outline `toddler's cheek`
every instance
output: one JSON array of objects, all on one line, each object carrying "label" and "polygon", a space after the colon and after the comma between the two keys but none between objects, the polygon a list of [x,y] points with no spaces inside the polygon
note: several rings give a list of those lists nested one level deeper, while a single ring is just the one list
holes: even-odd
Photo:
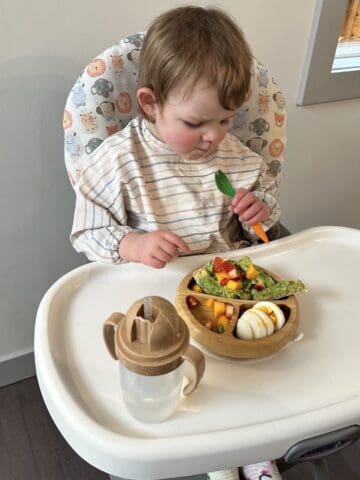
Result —
[{"label": "toddler's cheek", "polygon": [[172,133],[174,132],[169,133],[167,142],[169,146],[172,146],[174,150],[183,151],[185,151],[193,147],[194,143],[195,143],[194,136],[186,132],[184,132],[178,131],[180,132]]}]

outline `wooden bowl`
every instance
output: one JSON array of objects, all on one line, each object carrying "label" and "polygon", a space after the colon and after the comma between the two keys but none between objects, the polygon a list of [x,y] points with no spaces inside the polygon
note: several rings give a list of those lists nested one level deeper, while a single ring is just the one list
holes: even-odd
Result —
[{"label": "wooden bowl", "polygon": [[[298,310],[297,301],[294,294],[279,300],[270,300],[281,308],[285,316],[286,322],[281,329],[266,337],[252,340],[243,340],[236,337],[234,332],[238,319],[245,310],[250,308],[258,302],[257,300],[244,300],[219,297],[193,291],[191,287],[195,283],[193,279],[193,271],[182,280],[177,290],[175,303],[178,313],[188,325],[191,337],[198,343],[203,346],[209,351],[227,357],[243,359],[252,359],[270,356],[276,353],[286,346],[297,334],[299,329]],[[210,319],[215,319],[212,309],[204,305],[205,299],[210,298],[233,305],[234,311],[228,328],[222,333],[214,332],[203,325]],[[196,306],[189,308],[185,299],[189,296],[195,297],[200,303]],[[279,280],[273,273],[268,272],[274,279]]]}]

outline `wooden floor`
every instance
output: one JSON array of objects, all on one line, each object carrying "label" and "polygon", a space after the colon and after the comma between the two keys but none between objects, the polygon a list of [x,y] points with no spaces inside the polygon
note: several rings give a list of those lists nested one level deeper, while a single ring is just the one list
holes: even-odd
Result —
[{"label": "wooden floor", "polygon": [[[23,381],[0,389],[0,480],[96,480],[109,479],[108,475],[94,468],[84,461],[70,448],[56,428],[50,417],[42,400],[36,379],[33,377]],[[330,471],[329,480],[360,480],[360,440],[357,443],[328,458],[328,463]],[[313,480],[311,464],[302,464],[294,467],[283,474],[284,480]],[[206,474],[186,477],[186,480],[206,480]]]}]

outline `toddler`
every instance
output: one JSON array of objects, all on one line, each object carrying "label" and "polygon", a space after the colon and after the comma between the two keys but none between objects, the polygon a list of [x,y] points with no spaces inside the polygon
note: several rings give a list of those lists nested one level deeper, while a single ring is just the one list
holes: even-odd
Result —
[{"label": "toddler", "polygon": [[[195,7],[174,8],[155,19],[146,34],[140,55],[137,97],[140,114],[123,129],[105,140],[93,153],[76,186],[76,204],[71,238],[74,248],[92,260],[118,264],[129,261],[139,262],[157,268],[162,268],[178,255],[229,251],[258,241],[250,229],[251,225],[261,222],[267,231],[279,221],[278,185],[272,176],[268,174],[264,160],[227,132],[230,123],[246,98],[251,78],[252,55],[241,31],[225,13],[218,9]],[[243,472],[247,479],[281,478],[274,462],[265,463],[243,467]],[[234,199],[227,198],[215,189],[214,174],[219,169],[223,170],[238,189]],[[209,479],[238,480],[238,469],[208,473]]]}]

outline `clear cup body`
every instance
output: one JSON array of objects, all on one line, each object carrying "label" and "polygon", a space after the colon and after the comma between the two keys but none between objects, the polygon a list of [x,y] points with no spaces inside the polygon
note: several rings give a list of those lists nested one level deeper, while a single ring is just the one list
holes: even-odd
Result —
[{"label": "clear cup body", "polygon": [[120,374],[120,381],[123,399],[128,412],[135,418],[141,421],[151,423],[161,422],[167,419],[175,410],[179,400],[182,388],[184,372],[184,363],[171,372],[162,375],[152,376],[148,376],[140,375],[127,369],[121,362],[119,362]]}]

